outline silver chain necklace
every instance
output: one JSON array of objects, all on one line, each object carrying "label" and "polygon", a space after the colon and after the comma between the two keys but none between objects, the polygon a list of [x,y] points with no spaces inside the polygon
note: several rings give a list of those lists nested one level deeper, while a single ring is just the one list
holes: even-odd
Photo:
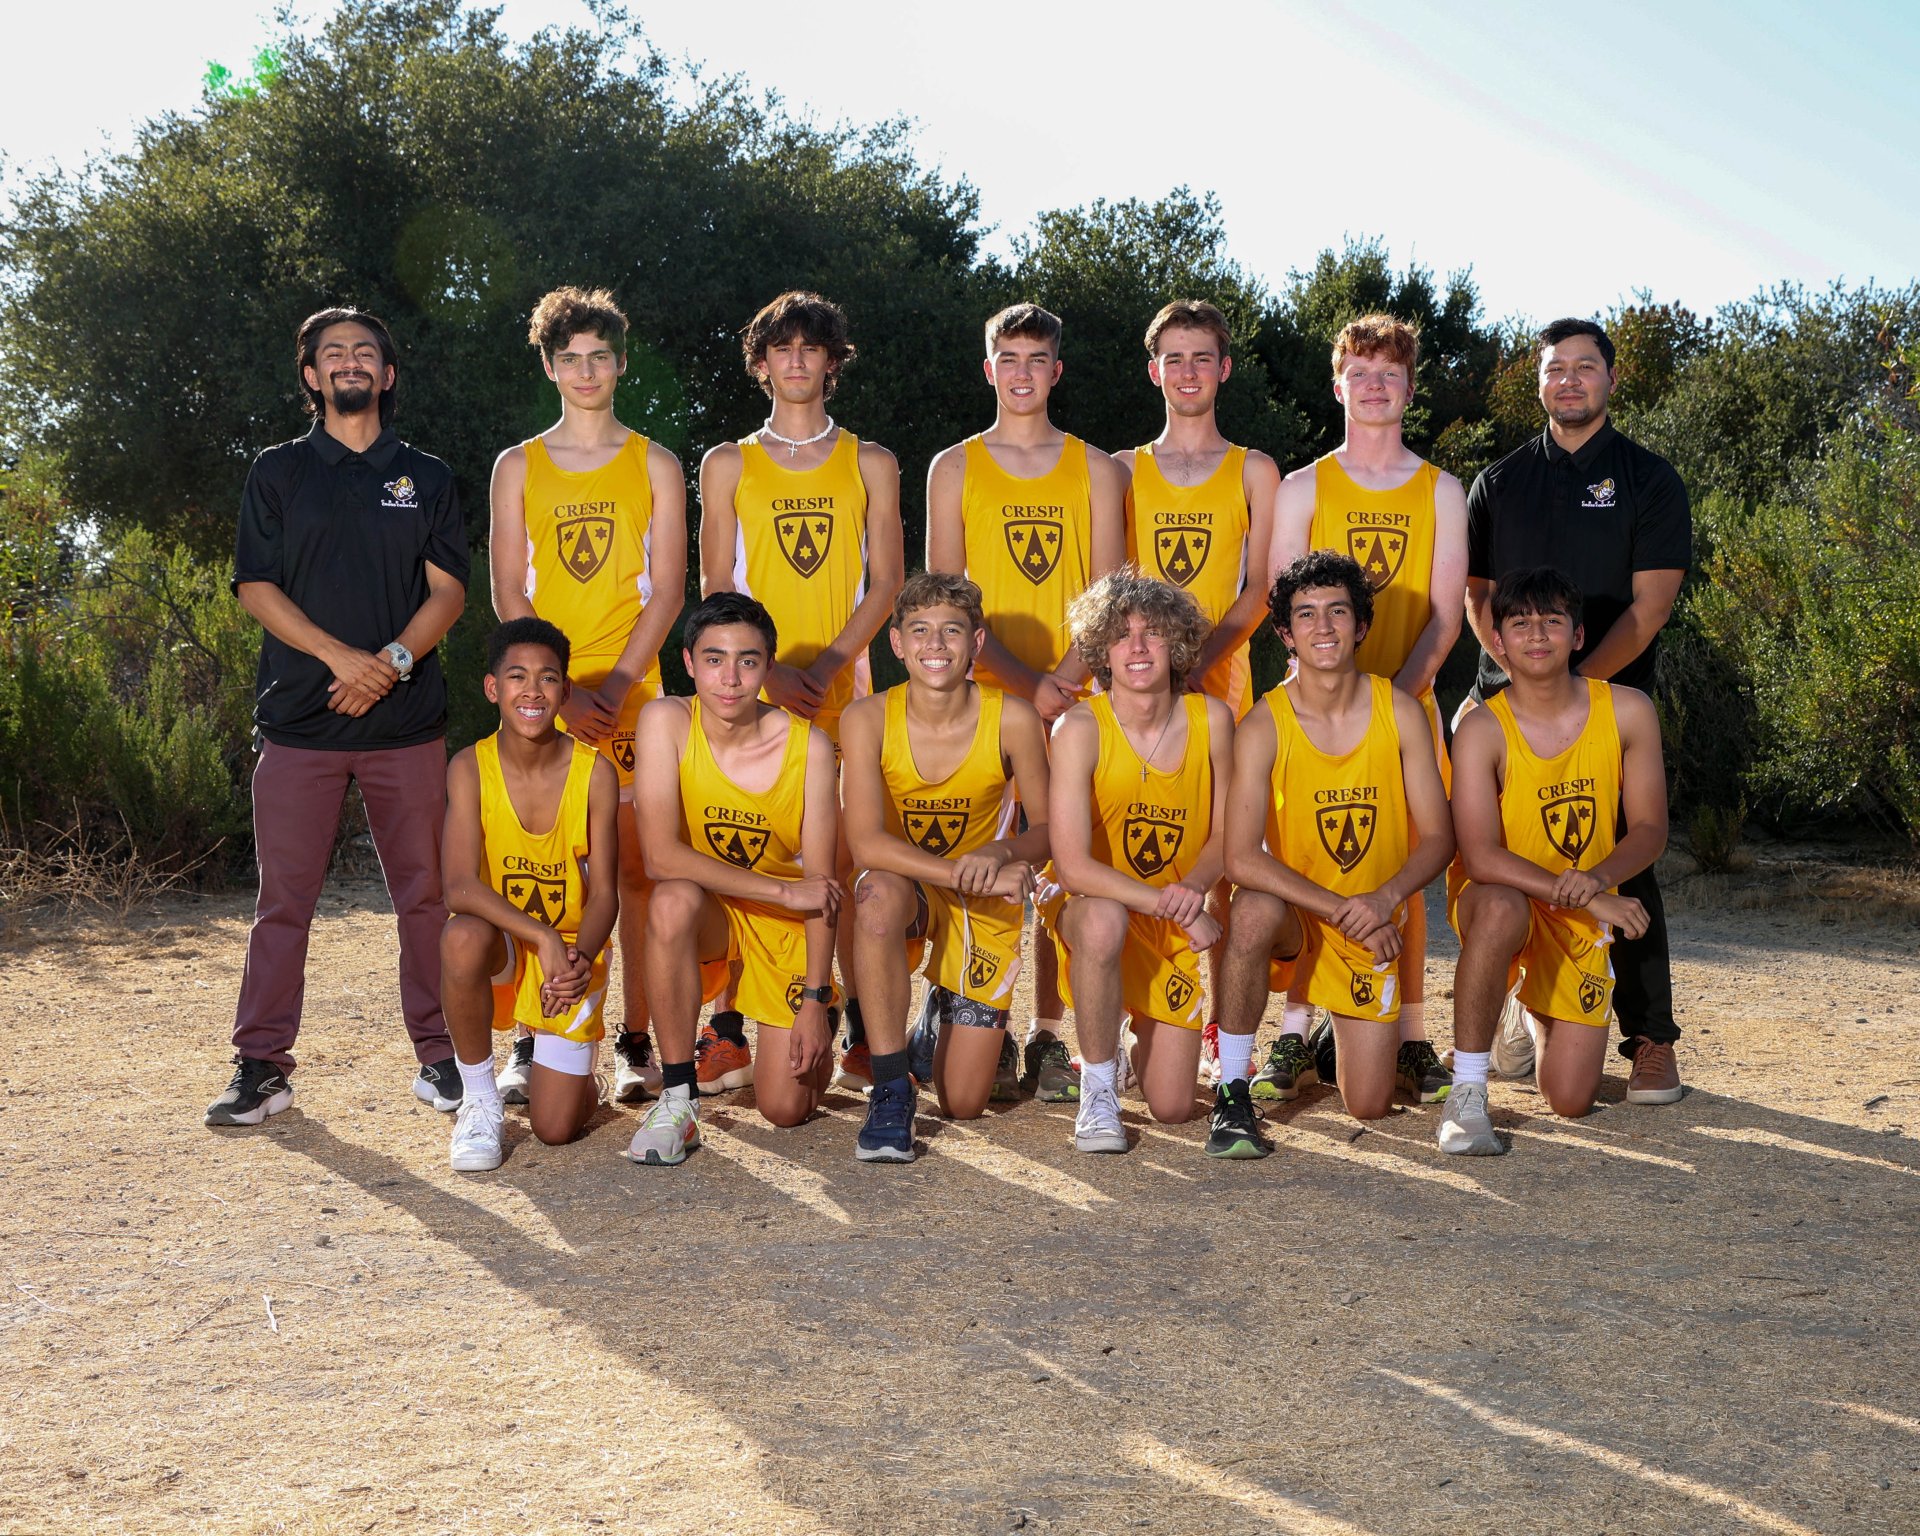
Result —
[{"label": "silver chain necklace", "polygon": [[773,427],[771,414],[761,430],[763,435],[785,445],[790,459],[796,457],[799,449],[820,441],[835,431],[837,425],[829,415],[825,427],[818,433],[803,439],[792,439],[777,432]]},{"label": "silver chain necklace", "polygon": [[1148,752],[1142,756],[1138,754],[1138,748],[1134,746],[1130,732],[1122,725],[1123,735],[1140,757],[1140,778],[1143,783],[1147,781],[1149,769],[1153,757],[1157,752],[1164,739],[1175,715],[1181,707],[1181,700],[1175,697],[1174,704]]}]

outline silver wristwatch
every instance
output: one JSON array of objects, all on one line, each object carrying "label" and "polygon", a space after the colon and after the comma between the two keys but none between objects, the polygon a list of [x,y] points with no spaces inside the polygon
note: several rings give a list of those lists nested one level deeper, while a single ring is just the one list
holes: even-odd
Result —
[{"label": "silver wristwatch", "polygon": [[384,647],[382,653],[391,663],[402,682],[410,681],[410,676],[415,660],[413,653],[397,640]]}]

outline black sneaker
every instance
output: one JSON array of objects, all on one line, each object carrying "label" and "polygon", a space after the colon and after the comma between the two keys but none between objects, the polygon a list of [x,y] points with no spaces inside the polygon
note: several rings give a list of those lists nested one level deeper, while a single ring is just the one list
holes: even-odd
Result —
[{"label": "black sneaker", "polygon": [[1042,1103],[1075,1102],[1081,1097],[1080,1076],[1063,1041],[1049,1032],[1042,1031],[1027,1043],[1024,1049],[1024,1071],[1020,1086]]},{"label": "black sneaker", "polygon": [[413,1091],[416,1097],[441,1112],[450,1113],[458,1109],[463,1097],[463,1083],[455,1058],[449,1057],[444,1060],[423,1065],[413,1082]]},{"label": "black sneaker", "polygon": [[1336,1066],[1336,1045],[1331,1014],[1321,1009],[1306,1038],[1313,1059],[1315,1073],[1320,1084],[1337,1087]]},{"label": "black sneaker", "polygon": [[991,1102],[1012,1102],[1018,1100],[1020,1088],[1021,1062],[1020,1053],[1009,1033],[1003,1032],[1000,1052],[994,1081],[989,1096]]},{"label": "black sneaker", "polygon": [[919,1016],[907,1035],[908,1066],[911,1077],[922,1086],[931,1085],[942,1015],[941,999],[948,995],[945,990],[928,982]]},{"label": "black sneaker", "polygon": [[1262,1158],[1272,1153],[1273,1145],[1260,1129],[1260,1116],[1253,1104],[1246,1081],[1223,1082],[1217,1089],[1209,1136],[1205,1145],[1206,1156],[1241,1160]]},{"label": "black sneaker", "polygon": [[613,1100],[618,1103],[639,1102],[659,1095],[662,1087],[662,1072],[655,1060],[650,1034],[645,1030],[620,1032],[614,1042],[615,1068],[613,1083]]},{"label": "black sneaker", "polygon": [[1297,1098],[1301,1087],[1318,1080],[1313,1054],[1303,1036],[1283,1033],[1272,1042],[1267,1060],[1251,1080],[1251,1095],[1254,1099],[1287,1102]]},{"label": "black sneaker", "polygon": [[1452,1086],[1451,1072],[1440,1063],[1436,1052],[1427,1040],[1403,1042],[1399,1047],[1396,1071],[1398,1086],[1420,1103],[1431,1103],[1446,1100]]},{"label": "black sneaker", "polygon": [[235,1056],[235,1072],[226,1089],[206,1110],[203,1122],[208,1126],[255,1126],[292,1105],[294,1092],[284,1072],[272,1062]]}]

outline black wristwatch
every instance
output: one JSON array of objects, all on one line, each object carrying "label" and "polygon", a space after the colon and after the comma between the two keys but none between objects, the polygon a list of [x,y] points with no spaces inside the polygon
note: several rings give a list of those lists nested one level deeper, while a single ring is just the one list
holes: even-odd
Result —
[{"label": "black wristwatch", "polygon": [[814,988],[801,986],[796,995],[800,1002],[813,1001],[830,1006],[834,998],[833,988],[829,984]]}]

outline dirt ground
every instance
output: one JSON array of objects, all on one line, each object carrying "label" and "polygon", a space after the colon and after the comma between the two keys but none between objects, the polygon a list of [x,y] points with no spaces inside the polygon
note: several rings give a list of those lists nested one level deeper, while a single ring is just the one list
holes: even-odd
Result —
[{"label": "dirt ground", "polygon": [[[1899,1532],[1920,1531],[1920,1388],[1913,1273],[1920,1251],[1920,1085],[1915,883],[1774,852],[1732,877],[1668,868],[1688,1096],[1674,1107],[1626,1107],[1618,1064],[1591,1119],[1556,1123],[1526,1085],[1493,1090],[1512,1155],[1462,1165],[1432,1145],[1437,1108],[1407,1110],[1362,1132],[1324,1088],[1270,1117],[1281,1150],[1258,1164],[1204,1159],[1204,1122],[1169,1132],[1130,1112],[1139,1140],[1128,1157],[1077,1156],[1067,1109],[1024,1102],[968,1127],[921,1117],[922,1158],[904,1169],[852,1161],[859,1103],[842,1095],[798,1131],[767,1128],[745,1094],[706,1105],[706,1148],[680,1169],[638,1169],[620,1160],[635,1112],[606,1108],[577,1145],[545,1149],[510,1115],[508,1162],[490,1177],[448,1171],[449,1120],[412,1099],[385,902],[365,880],[335,885],[314,931],[296,1107],[256,1131],[208,1132],[200,1112],[224,1084],[248,899],[167,897],[120,921],[42,917],[14,927],[0,953],[0,1139],[5,1151],[0,1530],[12,1532],[1127,1532],[1395,1536],[1405,1533]],[[1452,947],[1436,924],[1430,1011],[1436,1043],[1447,1044]]]}]

